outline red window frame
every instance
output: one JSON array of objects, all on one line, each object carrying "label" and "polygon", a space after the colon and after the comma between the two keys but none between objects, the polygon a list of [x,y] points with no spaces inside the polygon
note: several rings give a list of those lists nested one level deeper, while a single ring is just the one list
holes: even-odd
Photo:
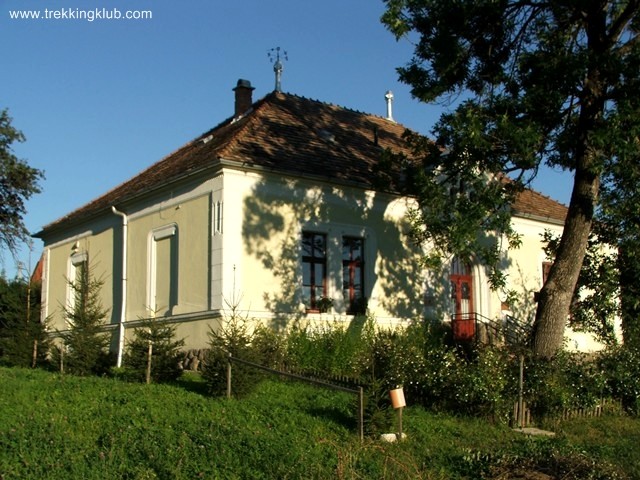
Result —
[{"label": "red window frame", "polygon": [[319,302],[322,297],[326,297],[327,273],[327,243],[326,234],[314,232],[303,232],[302,237],[302,279],[303,299],[308,311],[313,312],[319,311]]},{"label": "red window frame", "polygon": [[343,286],[343,294],[348,306],[347,313],[360,313],[361,304],[364,300],[364,253],[365,243],[363,238],[357,237],[343,237],[342,246]]}]

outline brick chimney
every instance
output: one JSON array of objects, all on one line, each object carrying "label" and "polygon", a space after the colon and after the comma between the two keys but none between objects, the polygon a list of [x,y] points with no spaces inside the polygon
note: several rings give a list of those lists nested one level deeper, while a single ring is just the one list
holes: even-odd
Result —
[{"label": "brick chimney", "polygon": [[251,81],[243,79],[239,79],[236,86],[233,90],[235,93],[235,110],[234,117],[239,117],[246,113],[250,109],[253,102],[252,97],[252,93],[254,89],[251,85]]}]

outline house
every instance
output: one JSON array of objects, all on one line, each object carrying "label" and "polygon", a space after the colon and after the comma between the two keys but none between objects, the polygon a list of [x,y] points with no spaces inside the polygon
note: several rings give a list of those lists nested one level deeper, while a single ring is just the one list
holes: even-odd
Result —
[{"label": "house", "polygon": [[[69,285],[84,265],[105,282],[100,298],[110,312],[109,325],[120,365],[125,341],[142,318],[154,317],[175,323],[188,349],[206,346],[209,328],[217,328],[232,308],[249,317],[282,329],[294,320],[332,318],[347,322],[366,307],[381,325],[393,326],[424,315],[442,319],[477,313],[477,318],[493,319],[525,314],[534,293],[541,287],[546,266],[540,235],[546,230],[561,233],[566,207],[532,190],[524,191],[513,205],[515,229],[523,236],[521,249],[504,253],[510,288],[523,292],[521,310],[515,313],[500,292],[490,291],[483,266],[452,259],[448,273],[425,272],[419,263],[421,252],[406,239],[406,211],[413,201],[375,183],[374,174],[383,149],[404,150],[403,127],[392,120],[274,90],[254,103],[251,82],[239,80],[235,91],[235,111],[232,116],[127,181],[47,226],[35,235],[44,241],[43,314],[59,332],[67,328],[62,306],[73,303]],[[585,339],[581,348],[594,348]]]}]

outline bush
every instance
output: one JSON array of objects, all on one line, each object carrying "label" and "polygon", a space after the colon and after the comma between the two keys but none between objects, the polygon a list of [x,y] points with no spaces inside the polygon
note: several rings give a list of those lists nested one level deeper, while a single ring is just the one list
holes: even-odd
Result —
[{"label": "bush", "polygon": [[640,414],[640,351],[634,347],[625,347],[624,345],[611,348],[603,353],[598,360],[598,365],[601,371],[604,372],[604,391],[610,396],[621,400],[625,409],[630,413],[636,415]]},{"label": "bush", "polygon": [[[144,319],[141,327],[134,329],[134,338],[129,344],[124,360],[131,378],[137,381],[160,382],[175,381],[183,372],[180,366],[181,353],[180,349],[184,346],[184,339],[175,340],[176,326],[164,323],[156,319]],[[151,356],[150,375],[147,380],[147,372],[149,357],[149,347],[151,343]]]},{"label": "bush", "polygon": [[[210,329],[209,333],[210,343],[210,349],[203,362],[203,376],[207,383],[210,393],[217,396],[225,395],[227,390],[227,369],[229,361],[229,356],[253,363],[262,365],[266,348],[262,344],[262,349],[254,348],[252,344],[252,336],[244,319],[234,316],[225,324],[222,324],[219,330]],[[235,361],[232,365],[232,393],[239,398],[252,392],[264,377],[264,373],[258,369]]]},{"label": "bush", "polygon": [[372,320],[366,317],[356,317],[348,328],[340,323],[326,323],[320,326],[302,328],[298,327],[293,329],[287,337],[286,347],[288,364],[298,370],[313,372],[323,372],[328,376],[344,376],[354,378],[358,378],[370,369],[371,355],[370,339]]}]

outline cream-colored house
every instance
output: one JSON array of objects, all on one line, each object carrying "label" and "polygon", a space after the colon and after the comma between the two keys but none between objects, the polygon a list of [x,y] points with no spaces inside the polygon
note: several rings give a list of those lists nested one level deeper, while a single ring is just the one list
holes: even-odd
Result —
[{"label": "cream-colored house", "polygon": [[[522,291],[522,303],[514,313],[504,302],[503,294],[488,289],[484,267],[452,260],[449,272],[424,272],[419,263],[420,252],[407,240],[405,217],[410,201],[375,183],[374,172],[383,149],[403,150],[403,126],[387,119],[275,91],[254,103],[250,83],[242,79],[234,89],[236,98],[234,115],[131,179],[44,228],[35,235],[44,241],[43,313],[58,331],[67,328],[61,307],[73,301],[67,279],[73,281],[81,265],[89,265],[93,275],[103,279],[102,304],[110,310],[109,327],[113,331],[114,345],[120,364],[126,339],[140,319],[153,316],[176,324],[189,349],[206,346],[209,327],[216,328],[233,307],[246,316],[281,328],[295,320],[334,319],[345,322],[367,307],[381,325],[394,325],[426,315],[445,321],[474,313],[480,319],[502,320],[507,315],[527,315],[528,304],[542,284],[546,264],[540,236],[546,228],[561,233],[566,207],[534,191],[525,191],[514,204],[514,224],[523,237],[521,249],[504,253],[510,288]],[[578,347],[593,348],[586,342]]]}]

